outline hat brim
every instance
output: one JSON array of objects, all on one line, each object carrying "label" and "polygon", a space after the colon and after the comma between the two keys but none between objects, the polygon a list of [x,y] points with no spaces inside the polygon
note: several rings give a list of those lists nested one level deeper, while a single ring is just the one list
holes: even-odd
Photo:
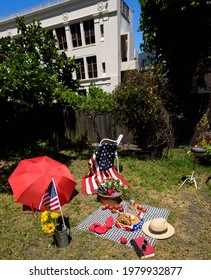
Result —
[{"label": "hat brim", "polygon": [[164,233],[159,234],[155,234],[151,232],[150,231],[149,226],[152,220],[149,220],[144,223],[142,227],[142,231],[148,236],[156,239],[166,239],[172,236],[173,234],[174,236],[175,231],[174,227],[171,224],[167,223],[167,225],[168,227],[166,232]]}]

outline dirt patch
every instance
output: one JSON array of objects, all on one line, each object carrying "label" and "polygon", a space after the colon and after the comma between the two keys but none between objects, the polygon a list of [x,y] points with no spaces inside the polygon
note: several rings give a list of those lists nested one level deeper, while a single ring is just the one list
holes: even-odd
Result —
[{"label": "dirt patch", "polygon": [[177,243],[182,253],[177,252],[177,256],[181,259],[185,258],[194,259],[209,259],[211,254],[210,247],[207,247],[207,241],[211,242],[210,225],[211,225],[210,210],[211,210],[210,203],[210,198],[205,197],[205,192],[199,190],[187,188],[179,191],[179,197],[180,205],[183,206],[181,210],[174,213],[175,219],[175,226],[177,230],[177,233],[175,237]]}]

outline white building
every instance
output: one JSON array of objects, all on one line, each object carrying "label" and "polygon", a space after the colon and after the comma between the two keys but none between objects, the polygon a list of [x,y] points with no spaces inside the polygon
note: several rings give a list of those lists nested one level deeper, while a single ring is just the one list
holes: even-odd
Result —
[{"label": "white building", "polygon": [[125,70],[138,69],[137,54],[134,48],[134,38],[132,34],[133,14],[133,10],[129,8],[123,0],[106,0],[102,1],[90,0],[53,0],[0,18],[0,37],[10,36],[14,37],[17,36],[17,28],[15,28],[15,18],[18,16],[24,16],[27,24],[31,23],[33,19],[39,20],[44,28],[48,29],[52,35],[55,35],[58,43],[58,47],[60,51],[65,51],[68,56],[77,58],[80,68],[76,74],[77,78],[81,80],[82,89],[87,89],[92,80],[98,86],[102,87],[104,91],[111,92],[123,80]]}]

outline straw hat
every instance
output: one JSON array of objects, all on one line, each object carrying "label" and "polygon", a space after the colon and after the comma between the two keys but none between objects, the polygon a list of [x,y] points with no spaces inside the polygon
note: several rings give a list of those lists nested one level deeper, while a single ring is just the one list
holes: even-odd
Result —
[{"label": "straw hat", "polygon": [[150,237],[157,239],[165,239],[171,237],[175,232],[175,230],[173,226],[166,221],[166,219],[162,218],[157,218],[152,220],[146,221],[142,227],[143,232]]}]

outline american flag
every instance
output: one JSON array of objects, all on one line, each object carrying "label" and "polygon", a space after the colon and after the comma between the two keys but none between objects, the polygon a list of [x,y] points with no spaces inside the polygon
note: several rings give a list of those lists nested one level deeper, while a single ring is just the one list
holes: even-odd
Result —
[{"label": "american flag", "polygon": [[56,189],[56,187],[53,181],[51,181],[47,189],[42,198],[40,203],[39,210],[41,209],[42,205],[43,205],[49,210],[55,210],[60,209],[60,204],[58,195]]},{"label": "american flag", "polygon": [[120,184],[124,184],[125,186],[130,187],[130,186],[124,179],[117,171],[114,166],[114,161],[116,153],[117,145],[115,144],[105,143],[98,147],[93,155],[90,159],[88,163],[89,168],[89,172],[82,178],[82,192],[85,194],[91,194],[95,193],[98,188],[98,184],[105,180],[107,178],[111,178],[118,179],[120,180]]}]

